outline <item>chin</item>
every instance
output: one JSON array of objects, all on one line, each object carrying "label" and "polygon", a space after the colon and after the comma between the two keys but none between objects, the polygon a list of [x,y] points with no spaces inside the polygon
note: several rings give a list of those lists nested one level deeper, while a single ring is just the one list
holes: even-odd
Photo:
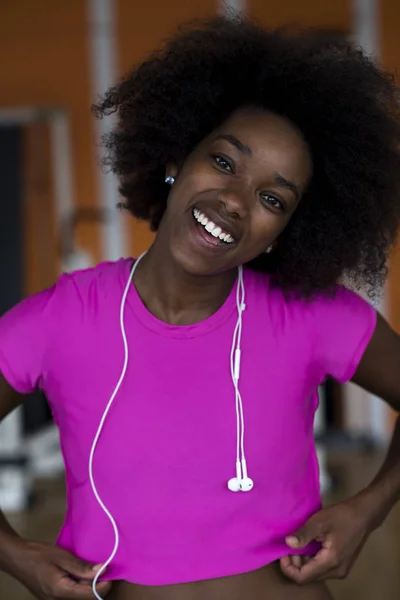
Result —
[{"label": "chin", "polygon": [[237,264],[231,260],[227,260],[228,257],[222,256],[210,256],[201,252],[194,252],[190,249],[182,247],[174,249],[173,254],[174,260],[185,273],[191,276],[196,276],[201,277],[217,275],[224,272],[237,268],[238,264]]},{"label": "chin", "polygon": [[179,248],[172,253],[175,261],[184,272],[192,276],[201,276],[210,275],[215,272],[215,266],[212,261],[204,259],[200,254],[196,254],[188,251],[183,248]]}]

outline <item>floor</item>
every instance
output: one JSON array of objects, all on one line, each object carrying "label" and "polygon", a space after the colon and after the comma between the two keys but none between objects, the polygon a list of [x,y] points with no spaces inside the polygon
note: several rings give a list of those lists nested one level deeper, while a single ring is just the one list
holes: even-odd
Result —
[{"label": "floor", "polygon": [[[330,586],[336,600],[398,600],[400,596],[400,506],[390,516],[382,528],[372,535],[370,539],[348,578],[344,581],[332,582]],[[37,499],[35,507],[27,514],[15,515],[10,521],[26,538],[52,542],[61,522],[64,508],[62,481],[40,482],[37,487]],[[336,491],[327,501],[336,501],[353,493],[365,485],[377,470],[382,457],[372,453],[357,454],[352,453],[330,455],[330,471],[338,483]],[[0,574],[0,600],[32,600],[32,596],[17,583],[4,574]]]}]

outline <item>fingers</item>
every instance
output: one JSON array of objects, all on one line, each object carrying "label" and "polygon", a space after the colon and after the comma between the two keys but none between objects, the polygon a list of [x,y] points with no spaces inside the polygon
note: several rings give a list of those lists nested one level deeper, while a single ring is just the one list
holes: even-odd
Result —
[{"label": "fingers", "polygon": [[[93,600],[94,597],[91,582],[79,582],[75,581],[66,575],[60,582],[57,591],[57,598],[64,598],[70,600]],[[112,586],[111,582],[99,582],[96,586],[96,590],[100,596],[105,597],[110,591]]]},{"label": "fingers", "polygon": [[311,557],[302,555],[287,555],[289,556],[282,557],[280,563],[281,561],[281,565],[282,569],[283,569],[294,566],[295,568],[299,569],[310,560]]},{"label": "fingers", "polygon": [[315,540],[322,541],[323,527],[323,521],[321,518],[321,513],[317,513],[308,520],[304,526],[299,529],[296,533],[286,538],[285,541],[288,546],[295,549],[303,548]]},{"label": "fingers", "polygon": [[69,552],[59,549],[59,550],[53,559],[55,565],[67,572],[77,579],[89,580],[93,580],[97,572],[101,567],[101,565],[94,565],[80,559]]},{"label": "fingers", "polygon": [[298,569],[302,567],[303,563],[303,560],[301,556],[299,555],[291,555],[291,562],[294,567],[298,568]]},{"label": "fingers", "polygon": [[283,572],[286,572],[286,568],[287,569],[292,566],[292,562],[291,557],[292,556],[288,555],[283,557],[280,559],[280,565]]},{"label": "fingers", "polygon": [[[93,565],[82,560],[68,552],[61,549],[56,549],[58,550],[53,558],[54,563],[60,571],[66,573],[61,576],[56,585],[56,597],[61,598],[89,600],[93,600],[94,596],[92,589],[92,582],[95,577],[97,572],[101,569],[101,565]],[[107,582],[100,582],[95,586],[98,592],[103,598],[110,591],[111,583]]]},{"label": "fingers", "polygon": [[302,561],[301,567],[296,566],[298,561],[293,562],[292,557],[284,557],[281,561],[281,569],[286,576],[297,583],[303,585],[308,583],[325,580],[331,572],[334,566],[327,550],[322,550],[313,557],[307,557],[307,560]]},{"label": "fingers", "polygon": [[303,548],[314,541],[323,542],[329,529],[329,512],[327,509],[323,509],[312,515],[305,524],[292,535],[288,536],[285,541],[288,546],[296,549]]}]

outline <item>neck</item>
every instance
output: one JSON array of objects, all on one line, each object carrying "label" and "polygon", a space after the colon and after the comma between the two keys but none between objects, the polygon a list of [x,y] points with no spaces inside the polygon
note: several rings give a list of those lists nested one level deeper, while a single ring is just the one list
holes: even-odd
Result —
[{"label": "neck", "polygon": [[162,249],[158,250],[156,242],[141,260],[134,275],[134,283],[138,293],[148,310],[159,319],[165,322],[176,325],[186,325],[196,323],[209,317],[219,309],[228,297],[237,276],[237,270],[235,269],[215,275],[207,276],[194,276],[187,273],[166,253]]}]

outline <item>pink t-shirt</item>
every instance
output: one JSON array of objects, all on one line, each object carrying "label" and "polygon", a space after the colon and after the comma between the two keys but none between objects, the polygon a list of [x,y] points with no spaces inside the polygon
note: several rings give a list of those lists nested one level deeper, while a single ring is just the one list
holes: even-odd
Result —
[{"label": "pink t-shirt", "polygon": [[[322,297],[310,302],[285,299],[281,291],[270,285],[268,276],[245,269],[246,307],[243,317],[242,354],[240,385],[245,414],[247,466],[255,485],[249,493],[231,493],[226,481],[235,475],[236,431],[235,399],[230,372],[230,349],[237,316],[235,286],[223,306],[207,320],[189,326],[173,326],[159,321],[146,309],[132,284],[126,299],[125,321],[130,357],[126,376],[107,418],[94,459],[94,476],[100,495],[118,523],[121,545],[105,577],[147,585],[164,585],[226,576],[254,570],[288,553],[284,538],[295,531],[321,506],[313,427],[317,388],[328,374],[343,383],[352,377],[377,323],[375,309],[355,294],[339,286],[334,300]],[[94,497],[88,477],[89,452],[101,418],[121,372],[124,356],[119,320],[121,298],[130,274],[131,260],[123,260],[61,277],[53,287],[22,302],[0,320],[0,369],[13,388],[25,394],[38,387],[45,391],[59,429],[66,469],[67,513],[57,543],[84,559],[99,564],[110,556],[114,542],[112,527]]]}]

